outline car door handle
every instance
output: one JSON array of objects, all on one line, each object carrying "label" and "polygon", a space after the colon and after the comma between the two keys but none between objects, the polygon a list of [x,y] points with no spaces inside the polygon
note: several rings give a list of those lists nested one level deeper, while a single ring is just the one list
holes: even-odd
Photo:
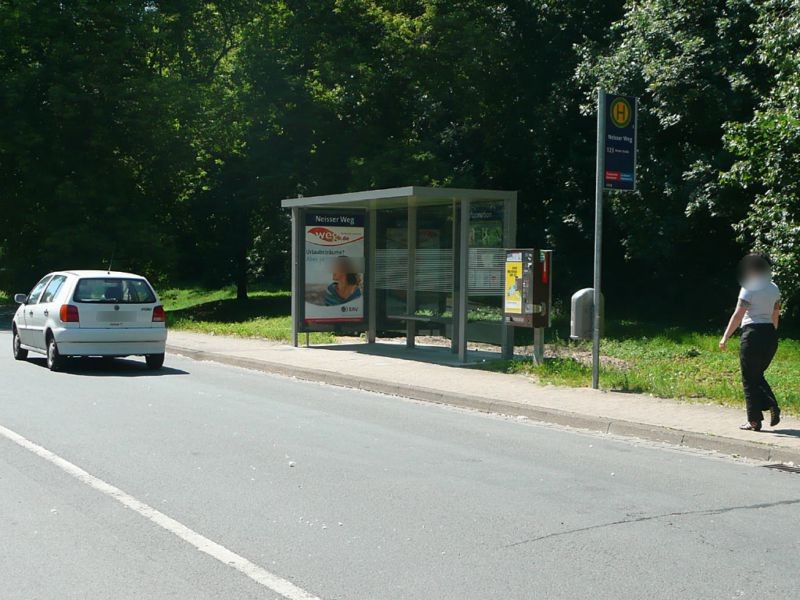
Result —
[{"label": "car door handle", "polygon": [[29,311],[29,316],[33,316],[34,312],[33,314],[33,311]]},{"label": "car door handle", "polygon": [[49,312],[48,310],[44,310],[43,314],[45,317],[49,316]]}]

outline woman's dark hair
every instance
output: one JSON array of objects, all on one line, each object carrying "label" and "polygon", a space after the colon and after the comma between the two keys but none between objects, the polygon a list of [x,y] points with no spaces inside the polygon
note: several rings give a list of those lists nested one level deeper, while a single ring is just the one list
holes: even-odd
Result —
[{"label": "woman's dark hair", "polygon": [[738,266],[738,278],[741,283],[749,276],[754,274],[759,275],[771,274],[771,262],[767,256],[755,253],[751,253],[742,258]]}]

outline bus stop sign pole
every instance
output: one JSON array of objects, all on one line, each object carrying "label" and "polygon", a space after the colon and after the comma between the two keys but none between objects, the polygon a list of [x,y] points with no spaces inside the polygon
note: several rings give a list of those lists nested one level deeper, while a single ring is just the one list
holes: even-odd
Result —
[{"label": "bus stop sign pole", "polygon": [[599,389],[600,361],[601,304],[601,269],[603,213],[603,194],[605,189],[624,191],[636,191],[636,171],[638,103],[637,98],[613,94],[607,94],[601,86],[598,91],[597,124],[595,211],[594,266],[593,301],[593,333],[592,388]]},{"label": "bus stop sign pole", "polygon": [[598,89],[597,112],[596,174],[595,201],[594,261],[593,298],[593,340],[592,363],[592,389],[599,389],[599,376],[600,358],[599,354],[600,342],[600,325],[601,271],[602,233],[605,156],[606,121],[605,117],[606,109],[606,94],[602,87]]}]

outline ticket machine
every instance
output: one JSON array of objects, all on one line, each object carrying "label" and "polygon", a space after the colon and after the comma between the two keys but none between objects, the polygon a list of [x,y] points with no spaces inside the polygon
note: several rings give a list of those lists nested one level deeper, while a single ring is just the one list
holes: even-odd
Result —
[{"label": "ticket machine", "polygon": [[552,251],[533,249],[506,249],[505,272],[504,314],[506,323],[513,326],[539,329],[551,326],[552,302]]}]

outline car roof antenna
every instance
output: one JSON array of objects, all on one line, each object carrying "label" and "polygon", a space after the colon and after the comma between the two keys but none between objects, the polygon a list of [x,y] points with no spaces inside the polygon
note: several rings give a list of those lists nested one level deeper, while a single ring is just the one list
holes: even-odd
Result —
[{"label": "car roof antenna", "polygon": [[114,251],[112,251],[111,259],[110,260],[108,266],[107,272],[110,276],[114,258]]}]

